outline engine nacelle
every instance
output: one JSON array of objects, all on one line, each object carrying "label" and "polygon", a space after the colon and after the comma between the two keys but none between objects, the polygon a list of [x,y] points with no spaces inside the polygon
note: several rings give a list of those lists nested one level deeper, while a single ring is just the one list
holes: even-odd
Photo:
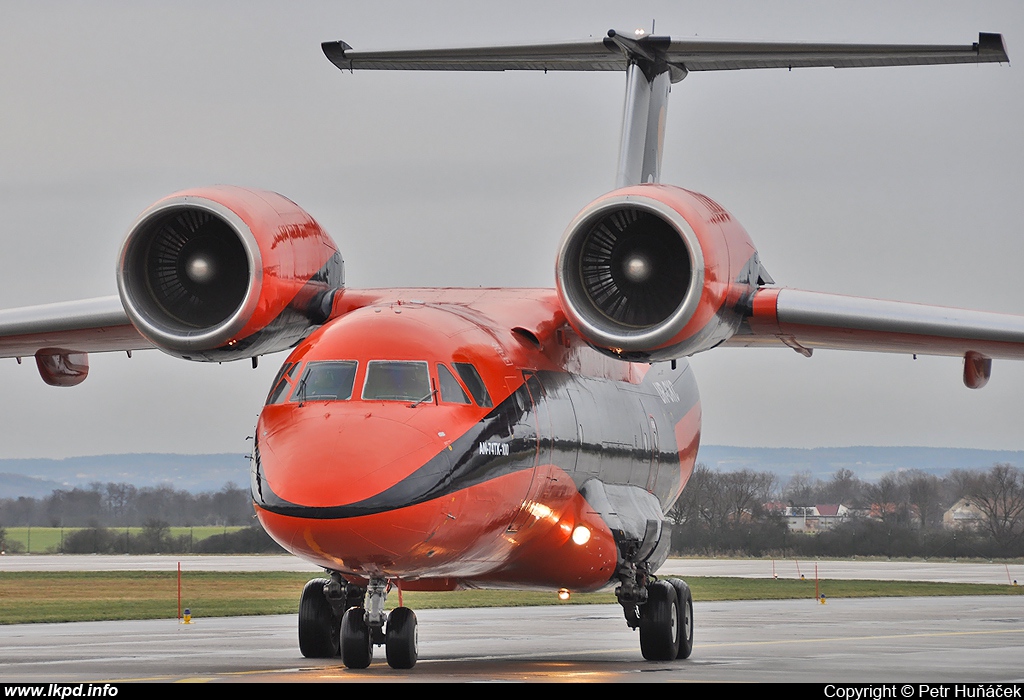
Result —
[{"label": "engine nacelle", "polygon": [[688,356],[719,344],[735,333],[763,273],[755,248],[743,228],[724,208],[703,195],[668,185],[647,184],[618,189],[594,201],[580,212],[566,230],[559,249],[556,266],[557,293],[568,322],[580,336],[604,353],[627,360],[656,361]]},{"label": "engine nacelle", "polygon": [[228,186],[218,186],[178,192],[159,201],[143,212],[130,229],[121,249],[116,280],[124,309],[140,333],[168,354],[190,360],[221,361],[246,358],[289,348],[327,319],[334,292],[344,287],[344,264],[336,245],[311,216],[289,199],[275,193]]}]

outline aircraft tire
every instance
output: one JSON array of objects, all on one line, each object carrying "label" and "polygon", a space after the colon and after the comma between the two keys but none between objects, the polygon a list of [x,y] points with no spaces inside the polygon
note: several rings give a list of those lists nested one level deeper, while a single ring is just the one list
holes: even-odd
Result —
[{"label": "aircraft tire", "polygon": [[393,669],[408,669],[414,666],[418,658],[418,629],[416,615],[411,609],[404,607],[397,607],[388,615],[385,646],[387,662]]},{"label": "aircraft tire", "polygon": [[680,579],[673,578],[669,580],[675,590],[678,603],[677,609],[679,616],[679,641],[676,659],[688,659],[692,652],[694,631],[692,594],[687,584]]},{"label": "aircraft tire", "polygon": [[372,660],[373,649],[371,632],[365,621],[365,609],[361,607],[353,607],[346,611],[342,619],[340,632],[341,652],[342,661],[346,667],[360,669],[368,667]]},{"label": "aircraft tire", "polygon": [[648,601],[641,607],[640,632],[640,641],[642,654],[645,659],[660,661],[675,660],[678,651],[680,631],[677,599],[675,589],[668,581],[657,581],[648,585]]},{"label": "aircraft tire", "polygon": [[331,606],[323,592],[328,579],[312,579],[305,585],[300,600],[298,619],[298,634],[300,651],[305,658],[327,658],[336,657],[340,652],[339,632],[341,620],[334,616]]}]

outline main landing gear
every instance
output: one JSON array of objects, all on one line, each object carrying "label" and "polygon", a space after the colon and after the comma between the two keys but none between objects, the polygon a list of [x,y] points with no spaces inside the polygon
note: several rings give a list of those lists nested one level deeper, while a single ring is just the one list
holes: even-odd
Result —
[{"label": "main landing gear", "polygon": [[418,631],[415,613],[409,608],[399,607],[385,614],[384,605],[389,587],[387,579],[373,577],[366,588],[356,586],[346,581],[336,572],[332,572],[330,579],[313,579],[305,585],[300,601],[298,630],[300,651],[306,658],[327,658],[339,656],[347,668],[366,668],[371,664],[374,645],[385,645],[387,663],[394,669],[408,669],[414,666],[418,657]]},{"label": "main landing gear", "polygon": [[642,567],[628,566],[626,571],[620,572],[621,583],[615,590],[618,601],[622,606],[628,626],[633,629],[639,628],[641,652],[645,659],[663,661],[689,658],[693,648],[693,611],[692,596],[688,585],[680,579],[656,580]]}]

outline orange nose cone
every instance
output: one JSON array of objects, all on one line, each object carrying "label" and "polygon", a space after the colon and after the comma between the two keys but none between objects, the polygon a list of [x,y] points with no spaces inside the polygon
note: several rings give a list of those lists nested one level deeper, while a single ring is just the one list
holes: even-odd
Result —
[{"label": "orange nose cone", "polygon": [[352,411],[331,403],[311,404],[291,408],[287,416],[261,420],[258,458],[254,467],[253,492],[262,524],[271,536],[289,550],[329,568],[367,573],[401,571],[407,575],[413,569],[432,569],[456,554],[452,545],[446,542],[458,518],[460,498],[440,495],[439,490],[452,470],[448,451],[435,435],[398,420],[416,415],[405,404]]},{"label": "orange nose cone", "polygon": [[[386,415],[380,416],[371,411],[340,410],[335,403],[309,404],[295,411],[286,430],[268,430],[259,443],[263,474],[271,490],[281,499],[297,505],[323,508],[361,503],[378,496],[416,473],[435,458],[446,459],[441,453],[443,446],[436,437]],[[397,413],[397,418],[408,418],[407,414]],[[402,406],[400,410],[412,410]]]}]

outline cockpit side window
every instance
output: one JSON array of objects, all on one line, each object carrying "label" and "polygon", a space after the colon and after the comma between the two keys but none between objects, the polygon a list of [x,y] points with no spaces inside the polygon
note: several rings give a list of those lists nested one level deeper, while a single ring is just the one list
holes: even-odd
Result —
[{"label": "cockpit side window", "polygon": [[401,361],[373,360],[368,362],[362,397],[365,400],[408,401],[416,402],[430,397],[432,392],[427,361]]},{"label": "cockpit side window", "polygon": [[437,366],[440,394],[440,399],[442,402],[463,404],[471,404],[469,397],[450,370],[444,365],[439,363]]},{"label": "cockpit side window", "polygon": [[479,406],[488,408],[493,406],[492,400],[480,375],[474,366],[469,363],[454,362],[453,365],[472,395],[474,399]]},{"label": "cockpit side window", "polygon": [[276,404],[284,401],[291,387],[295,373],[299,366],[299,363],[286,363],[282,367],[274,381],[271,391],[268,396],[266,404]]},{"label": "cockpit side window", "polygon": [[357,365],[356,361],[323,361],[308,363],[296,390],[292,394],[291,402],[349,400],[352,394]]}]

